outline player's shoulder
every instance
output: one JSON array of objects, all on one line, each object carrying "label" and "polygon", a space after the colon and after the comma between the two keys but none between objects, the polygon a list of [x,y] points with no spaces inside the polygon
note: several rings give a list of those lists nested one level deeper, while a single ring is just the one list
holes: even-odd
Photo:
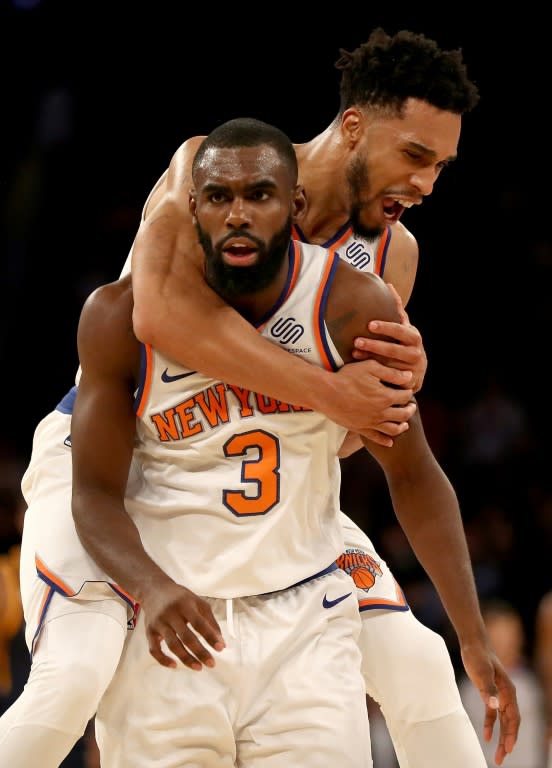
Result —
[{"label": "player's shoulder", "polygon": [[405,305],[410,297],[413,289],[417,271],[419,256],[419,249],[416,237],[402,222],[398,221],[391,226],[391,237],[386,256],[385,266],[383,274],[385,281],[393,284]]},{"label": "player's shoulder", "polygon": [[92,322],[97,326],[105,329],[107,333],[111,327],[122,318],[126,319],[132,313],[133,303],[132,282],[130,274],[125,275],[114,281],[100,285],[91,292],[84,303],[81,315],[81,321]]},{"label": "player's shoulder", "polygon": [[131,276],[127,275],[118,280],[98,286],[87,298],[80,316],[77,335],[77,348],[83,371],[88,370],[105,373],[111,376],[115,374],[125,377],[132,376],[134,380],[137,375],[140,362],[140,346],[133,331],[132,318],[133,302]]},{"label": "player's shoulder", "polygon": [[339,259],[336,265],[336,269],[327,300],[327,318],[333,321],[346,318],[354,327],[354,335],[362,335],[362,331],[371,319],[398,321],[396,302],[386,282],[377,274],[370,272],[360,272],[349,264]]},{"label": "player's shoulder", "polygon": [[387,302],[387,298],[391,295],[389,288],[386,282],[381,276],[374,272],[368,272],[360,271],[344,260],[339,259],[336,266],[336,271],[332,289],[336,292],[343,293],[345,297],[348,301],[359,301],[363,298],[370,297],[372,301],[381,300]]},{"label": "player's shoulder", "polygon": [[414,235],[401,221],[396,221],[391,227],[391,234],[390,243],[387,255],[387,260],[394,260],[417,259],[419,250],[417,239]]},{"label": "player's shoulder", "polygon": [[190,137],[183,142],[177,149],[173,155],[169,167],[169,172],[172,166],[183,161],[191,163],[200,145],[206,137],[205,135],[199,135]]}]

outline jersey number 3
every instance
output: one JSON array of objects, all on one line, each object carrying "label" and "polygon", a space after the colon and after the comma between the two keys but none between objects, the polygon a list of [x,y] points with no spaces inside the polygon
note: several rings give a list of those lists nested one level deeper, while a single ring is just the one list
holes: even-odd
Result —
[{"label": "jersey number 3", "polygon": [[[276,436],[263,430],[254,430],[234,435],[226,442],[223,448],[225,456],[229,458],[243,457],[241,464],[241,482],[254,484],[254,493],[248,495],[242,490],[223,490],[223,503],[236,516],[267,514],[280,500],[280,442]],[[250,458],[253,453],[255,458]]]}]

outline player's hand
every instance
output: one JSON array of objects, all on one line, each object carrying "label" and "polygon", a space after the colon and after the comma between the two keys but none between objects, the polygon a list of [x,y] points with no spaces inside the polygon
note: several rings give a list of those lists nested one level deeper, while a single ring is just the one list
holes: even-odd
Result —
[{"label": "player's hand", "polygon": [[368,331],[388,337],[395,341],[386,341],[363,337],[357,337],[354,341],[353,357],[357,360],[365,360],[371,356],[376,355],[380,358],[385,358],[387,365],[403,370],[408,370],[412,372],[412,378],[408,384],[415,394],[421,389],[427,369],[428,362],[420,332],[410,322],[399,295],[391,284],[388,284],[397,304],[397,308],[401,319],[400,323],[373,321],[368,325]]},{"label": "player's hand", "polygon": [[167,578],[162,586],[152,585],[145,594],[141,603],[150,653],[163,667],[176,667],[176,660],[161,649],[163,640],[169,649],[183,664],[191,669],[199,671],[203,666],[214,667],[215,661],[212,655],[201,640],[202,637],[214,650],[221,651],[225,646],[219,626],[207,601],[199,597],[189,590]]},{"label": "player's hand", "polygon": [[486,741],[490,741],[497,718],[499,722],[499,741],[495,755],[495,761],[496,765],[502,765],[505,757],[512,752],[517,740],[521,719],[517,699],[515,687],[498,658],[491,650],[480,644],[471,644],[467,646],[461,646],[461,651],[463,663],[469,678],[479,691],[485,706],[485,713],[483,729],[483,736]]},{"label": "player's hand", "polygon": [[412,401],[413,393],[410,387],[411,373],[386,366],[375,359],[346,364],[331,376],[333,393],[329,401],[318,408],[330,418],[353,432],[361,434],[373,442],[388,447],[393,446],[393,438],[408,429],[408,422],[416,410],[416,404]]}]

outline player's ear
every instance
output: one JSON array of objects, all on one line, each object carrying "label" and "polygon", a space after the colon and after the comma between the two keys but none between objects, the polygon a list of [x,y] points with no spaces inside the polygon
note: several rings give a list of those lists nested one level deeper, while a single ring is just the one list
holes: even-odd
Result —
[{"label": "player's ear", "polygon": [[195,189],[192,188],[189,192],[189,209],[192,216],[195,220],[196,208],[197,207],[196,194]]},{"label": "player's ear", "polygon": [[292,204],[292,216],[294,221],[296,222],[300,221],[306,211],[307,205],[306,195],[304,187],[298,183],[295,188]]},{"label": "player's ear", "polygon": [[352,148],[357,144],[360,139],[363,128],[363,124],[364,120],[362,112],[357,107],[351,107],[345,110],[341,118],[341,132],[348,146]]}]

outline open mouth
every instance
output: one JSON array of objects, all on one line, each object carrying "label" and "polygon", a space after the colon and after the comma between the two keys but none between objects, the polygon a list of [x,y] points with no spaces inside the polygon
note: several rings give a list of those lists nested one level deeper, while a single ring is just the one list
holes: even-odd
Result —
[{"label": "open mouth", "polygon": [[233,266],[247,266],[255,262],[257,255],[257,248],[249,243],[234,243],[230,245],[227,245],[223,250],[223,257],[226,264]]},{"label": "open mouth", "polygon": [[414,203],[413,201],[401,200],[388,197],[383,199],[383,209],[385,218],[388,223],[393,223],[399,220],[405,208],[410,208]]}]

